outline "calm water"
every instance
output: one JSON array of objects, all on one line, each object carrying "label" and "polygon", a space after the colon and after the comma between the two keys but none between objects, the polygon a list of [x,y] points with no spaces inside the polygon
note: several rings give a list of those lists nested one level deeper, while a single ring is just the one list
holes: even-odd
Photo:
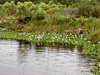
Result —
[{"label": "calm water", "polygon": [[94,59],[92,59],[89,57],[83,56],[81,53],[82,48],[78,46],[68,45],[67,44],[53,43],[54,44],[41,43],[35,44],[37,43],[28,43],[20,42],[13,40],[0,40],[0,75],[83,75],[90,74],[88,75],[93,75],[95,74],[91,73],[90,68],[94,67],[94,62],[98,61]]}]

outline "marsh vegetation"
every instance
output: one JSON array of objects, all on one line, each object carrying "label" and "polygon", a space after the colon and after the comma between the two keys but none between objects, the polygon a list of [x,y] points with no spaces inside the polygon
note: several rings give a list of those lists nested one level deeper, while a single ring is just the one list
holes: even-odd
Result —
[{"label": "marsh vegetation", "polygon": [[[30,42],[37,42],[35,43],[46,42],[51,43],[56,42],[72,44],[77,45],[82,45],[83,47],[82,54],[88,55],[99,60],[100,60],[100,52],[99,54],[100,48],[100,25],[99,27],[100,21],[100,1],[98,0],[76,0],[68,1],[70,0],[64,1],[65,0],[59,1],[60,0],[54,1],[45,1],[47,0],[39,1],[39,0],[36,2],[26,1],[22,2],[12,1],[9,0],[8,2],[2,2],[5,4],[0,4],[0,38],[3,39],[8,39],[22,40]],[[97,68],[91,70],[98,75],[100,74],[100,64],[99,62],[95,65],[97,65]],[[65,4],[66,3],[68,4]]]}]

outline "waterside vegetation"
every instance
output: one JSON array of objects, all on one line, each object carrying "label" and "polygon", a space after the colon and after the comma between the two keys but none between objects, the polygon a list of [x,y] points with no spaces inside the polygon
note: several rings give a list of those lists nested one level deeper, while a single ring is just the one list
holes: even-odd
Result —
[{"label": "waterside vegetation", "polygon": [[[55,3],[53,1],[49,1],[49,2],[45,3],[44,2],[40,2],[38,4],[35,4],[32,2],[29,1],[29,2],[24,2],[23,4],[22,2],[17,2],[16,4],[14,1],[11,1],[10,3],[8,2],[5,3],[5,4],[0,4],[0,39],[7,39],[8,41],[9,39],[14,39],[14,40],[23,40],[23,41],[27,41],[27,42],[35,42],[35,43],[41,43],[41,42],[54,43],[54,42],[67,43],[67,44],[70,44],[70,43],[75,45],[81,45],[83,47],[82,54],[88,55],[91,56],[92,58],[95,58],[98,59],[100,61],[100,26],[99,25],[100,24],[100,4],[99,0],[85,0],[86,1],[82,0],[80,1],[80,0],[77,0],[77,2],[73,4],[72,4],[74,2],[72,1],[72,3],[69,1],[68,5],[64,5],[60,3]],[[98,66],[95,69],[91,69],[92,72],[94,72],[95,74],[100,75],[100,63],[99,62],[95,64]],[[75,17],[75,14],[71,15],[72,13],[75,13],[78,12],[78,17]],[[76,9],[75,12],[73,12],[71,9],[77,8],[78,9],[78,11]],[[66,9],[67,11],[72,11],[71,13],[68,13],[66,12]],[[67,10],[67,9],[70,9],[70,10]],[[64,1],[64,0],[61,0]]]}]

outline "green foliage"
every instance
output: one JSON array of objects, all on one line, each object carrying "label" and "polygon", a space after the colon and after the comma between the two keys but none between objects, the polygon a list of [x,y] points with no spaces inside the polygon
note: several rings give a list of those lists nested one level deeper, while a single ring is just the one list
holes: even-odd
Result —
[{"label": "green foliage", "polygon": [[35,12],[34,16],[37,20],[41,20],[45,19],[45,11],[44,11],[40,9],[41,10],[36,11],[36,14]]},{"label": "green foliage", "polygon": [[49,1],[48,5],[51,6],[53,3],[53,1]]},{"label": "green foliage", "polygon": [[21,15],[18,20],[18,22],[22,22],[23,21],[23,17]]},{"label": "green foliage", "polygon": [[75,26],[76,24],[76,18],[73,16],[69,16],[69,25],[71,26]]},{"label": "green foliage", "polygon": [[47,24],[52,25],[56,22],[55,15],[49,15],[51,16],[47,16],[45,20],[46,20]]},{"label": "green foliage", "polygon": [[18,2],[17,5],[17,14],[20,15],[24,14],[26,12],[27,8],[27,6],[20,2]]},{"label": "green foliage", "polygon": [[96,21],[96,18],[90,17],[89,18],[87,24],[87,28],[90,29],[91,34],[92,32],[93,34],[96,29],[97,31],[98,25]]},{"label": "green foliage", "polygon": [[55,15],[55,16],[57,23],[63,23],[61,24],[65,23],[68,23],[69,21],[69,16],[63,16],[59,13]]},{"label": "green foliage", "polygon": [[97,71],[97,75],[100,75],[100,71]]},{"label": "green foliage", "polygon": [[0,11],[0,16],[3,17],[5,16],[5,14],[1,9]]},{"label": "green foliage", "polygon": [[81,2],[79,8],[78,6],[79,10],[79,13],[84,16],[87,17],[91,17],[89,16],[96,17],[98,18],[100,13],[100,8],[99,10],[98,2],[94,0],[88,1],[90,0],[85,0],[87,1],[83,1]]},{"label": "green foliage", "polygon": [[23,15],[27,17],[30,17],[31,15],[31,10],[29,8],[32,4],[32,2],[27,2],[23,3],[19,2],[17,4],[17,14],[19,15]]},{"label": "green foliage", "polygon": [[12,15],[16,13],[16,6],[14,2],[14,1],[9,2],[11,3],[6,2],[6,3],[2,5],[2,10],[3,8],[2,12],[3,11],[8,15]]},{"label": "green foliage", "polygon": [[30,10],[38,11],[36,10],[38,10],[38,6],[33,4],[32,5],[30,8]]},{"label": "green foliage", "polygon": [[30,2],[24,2],[24,3],[29,9],[33,4],[33,3],[29,1]]},{"label": "green foliage", "polygon": [[47,11],[49,8],[49,6],[43,2],[42,1],[39,5],[39,8],[43,8],[43,10]]},{"label": "green foliage", "polygon": [[52,14],[53,14],[59,11],[60,10],[58,6],[54,6],[53,8],[52,5],[48,11],[47,9],[47,13]]}]

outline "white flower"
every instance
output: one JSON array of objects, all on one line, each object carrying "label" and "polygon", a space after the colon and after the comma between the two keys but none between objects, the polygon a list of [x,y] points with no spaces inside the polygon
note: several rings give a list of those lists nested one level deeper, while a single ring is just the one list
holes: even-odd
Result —
[{"label": "white flower", "polygon": [[62,39],[63,41],[65,40],[63,39]]},{"label": "white flower", "polygon": [[2,31],[6,30],[4,29],[6,28],[2,29]]},{"label": "white flower", "polygon": [[100,44],[100,40],[98,43]]},{"label": "white flower", "polygon": [[29,39],[32,40],[32,38]]},{"label": "white flower", "polygon": [[92,45],[95,46],[95,44]]},{"label": "white flower", "polygon": [[53,39],[52,41],[54,41]]},{"label": "white flower", "polygon": [[86,40],[86,38],[83,39]]},{"label": "white flower", "polygon": [[89,42],[90,44],[90,41],[86,41]]},{"label": "white flower", "polygon": [[18,35],[23,35],[21,33]]},{"label": "white flower", "polygon": [[49,32],[48,35],[50,34]]},{"label": "white flower", "polygon": [[27,32],[22,33],[25,34]]}]

